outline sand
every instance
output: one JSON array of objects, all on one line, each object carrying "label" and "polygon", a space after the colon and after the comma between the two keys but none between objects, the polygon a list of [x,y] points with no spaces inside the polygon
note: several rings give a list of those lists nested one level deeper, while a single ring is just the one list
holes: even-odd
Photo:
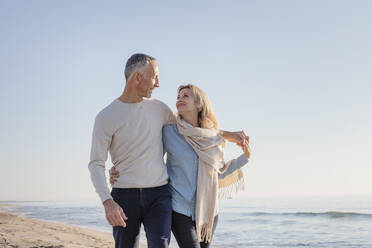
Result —
[{"label": "sand", "polygon": [[[66,247],[73,248],[96,248],[105,248],[114,247],[114,242],[112,234],[98,231],[86,228],[83,228],[70,225],[51,222],[27,218],[11,212],[5,211],[3,208],[11,205],[2,204],[0,207],[0,248],[8,247],[29,248],[62,248]],[[142,248],[146,246],[141,246]]]}]

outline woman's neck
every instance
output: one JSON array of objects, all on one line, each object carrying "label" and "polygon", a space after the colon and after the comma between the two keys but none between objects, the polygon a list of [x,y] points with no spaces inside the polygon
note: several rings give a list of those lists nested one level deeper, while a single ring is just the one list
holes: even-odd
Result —
[{"label": "woman's neck", "polygon": [[196,113],[183,113],[185,114],[180,115],[183,120],[195,127],[199,127],[198,116],[198,114]]}]

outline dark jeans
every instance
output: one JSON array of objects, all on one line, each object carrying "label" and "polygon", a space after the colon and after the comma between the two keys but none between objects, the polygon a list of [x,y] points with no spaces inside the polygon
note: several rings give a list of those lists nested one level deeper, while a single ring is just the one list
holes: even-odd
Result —
[{"label": "dark jeans", "polygon": [[170,240],[171,214],[172,210],[171,201],[171,193],[168,184],[163,186],[151,188],[133,188],[129,189],[113,188],[111,194],[114,201],[120,205],[128,218],[126,221],[127,226],[125,228],[118,226],[113,227],[113,233],[116,248],[130,248],[137,247],[141,224],[143,223],[147,239],[148,248],[161,248],[168,247]]},{"label": "dark jeans", "polygon": [[[172,211],[172,232],[175,237],[180,248],[206,248],[210,247],[210,243],[204,242],[199,242],[197,236],[196,230],[195,223],[190,216],[188,216]],[[219,215],[215,216],[212,232],[212,238],[218,222],[218,216]]]}]

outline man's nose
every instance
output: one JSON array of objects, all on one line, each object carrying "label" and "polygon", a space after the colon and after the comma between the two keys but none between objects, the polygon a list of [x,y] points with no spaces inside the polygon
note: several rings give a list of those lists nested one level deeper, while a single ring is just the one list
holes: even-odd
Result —
[{"label": "man's nose", "polygon": [[158,79],[156,79],[154,86],[155,87],[160,87],[160,84]]}]

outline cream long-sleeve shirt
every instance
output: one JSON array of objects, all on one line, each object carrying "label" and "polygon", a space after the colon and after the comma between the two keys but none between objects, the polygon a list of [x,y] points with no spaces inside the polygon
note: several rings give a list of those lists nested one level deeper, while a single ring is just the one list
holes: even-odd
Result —
[{"label": "cream long-sleeve shirt", "polygon": [[107,184],[105,170],[105,163],[108,157],[109,151],[114,167],[120,172],[120,176],[112,187],[123,188],[144,188],[155,187],[167,184],[168,180],[167,170],[164,164],[163,156],[162,135],[162,126],[166,124],[174,122],[174,115],[168,106],[159,100],[154,99],[144,98],[140,103],[125,103],[117,99],[101,111],[96,117],[93,132],[91,152],[89,165],[88,165],[94,187],[102,202],[111,198],[110,191]]}]

